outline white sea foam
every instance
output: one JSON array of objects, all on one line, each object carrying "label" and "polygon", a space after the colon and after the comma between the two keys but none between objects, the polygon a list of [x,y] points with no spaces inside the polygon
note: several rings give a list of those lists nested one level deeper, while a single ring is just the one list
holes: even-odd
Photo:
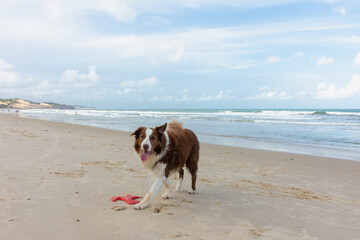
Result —
[{"label": "white sea foam", "polygon": [[131,131],[140,125],[147,126],[154,126],[162,124],[167,121],[174,119],[182,121],[186,127],[193,129],[199,135],[207,136],[207,141],[229,145],[233,145],[236,137],[241,137],[240,146],[249,139],[253,139],[250,145],[260,145],[259,141],[286,143],[302,144],[314,146],[343,149],[347,152],[353,152],[359,159],[360,153],[359,149],[360,143],[360,111],[356,110],[335,110],[231,110],[112,110],[90,109],[65,110],[58,109],[28,109],[20,111],[20,114],[28,115],[47,120],[80,124],[116,129],[126,131]]},{"label": "white sea foam", "polygon": [[279,110],[245,111],[228,110],[212,111],[151,111],[129,110],[69,110],[47,109],[29,109],[27,110],[22,110],[23,113],[34,114],[46,114],[69,115],[74,115],[94,117],[117,118],[128,118],[137,117],[161,119],[175,118],[180,119],[206,120],[219,121],[232,121],[266,122],[270,123],[270,120],[280,120],[278,121],[273,121],[273,123],[295,124],[301,124],[305,125],[308,124],[331,125],[332,123],[327,123],[323,121],[327,114],[334,116],[360,116],[360,112],[323,112],[311,111],[297,111]]},{"label": "white sea foam", "polygon": [[308,121],[304,122],[296,121],[281,121],[263,120],[256,120],[253,122],[258,123],[273,123],[278,124],[297,125],[320,125],[339,126],[349,126],[360,127],[360,123],[344,123],[338,122],[340,123],[332,122],[312,122]]},{"label": "white sea foam", "polygon": [[327,111],[329,112],[325,112],[330,115],[345,116],[360,116],[360,112],[335,112]]}]

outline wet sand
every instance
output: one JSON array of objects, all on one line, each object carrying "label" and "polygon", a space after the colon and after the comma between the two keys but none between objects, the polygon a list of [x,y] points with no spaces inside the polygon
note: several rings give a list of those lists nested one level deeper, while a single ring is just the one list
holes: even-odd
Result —
[{"label": "wet sand", "polygon": [[166,239],[348,239],[360,239],[360,162],[328,158],[221,146],[201,143],[201,151],[196,195],[187,194],[190,183],[190,175],[186,172],[182,191],[177,193],[174,189],[176,184],[175,176],[171,178],[173,192],[172,199],[166,200],[161,198],[160,192],[148,209],[137,211],[124,202],[111,202],[110,197],[131,194],[143,197],[152,185],[153,179],[151,173],[141,167],[141,163],[133,149],[133,138],[130,133],[91,127],[22,118],[0,113],[0,239]]}]

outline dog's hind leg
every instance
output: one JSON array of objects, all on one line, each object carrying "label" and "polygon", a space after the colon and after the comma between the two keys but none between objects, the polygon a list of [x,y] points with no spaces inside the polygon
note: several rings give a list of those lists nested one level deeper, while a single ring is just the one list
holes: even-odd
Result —
[{"label": "dog's hind leg", "polygon": [[184,171],[182,167],[179,171],[179,179],[176,186],[176,191],[181,191],[183,181],[184,175]]},{"label": "dog's hind leg", "polygon": [[197,175],[196,171],[191,171],[190,169],[190,172],[192,176],[192,181],[191,190],[190,188],[188,192],[191,194],[195,194],[196,192],[196,183]]},{"label": "dog's hind leg", "polygon": [[188,169],[192,177],[192,183],[191,188],[189,191],[190,194],[194,194],[196,191],[196,184],[198,165],[199,153],[198,151],[194,151],[193,154],[191,154],[187,162],[186,161],[186,166]]}]

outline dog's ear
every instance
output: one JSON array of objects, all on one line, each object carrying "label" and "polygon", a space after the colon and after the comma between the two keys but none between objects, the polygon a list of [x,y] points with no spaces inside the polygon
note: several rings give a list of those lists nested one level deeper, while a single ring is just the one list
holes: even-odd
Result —
[{"label": "dog's ear", "polygon": [[138,129],[131,134],[131,136],[135,135],[136,138],[138,138],[141,132],[145,129],[147,128],[144,127],[139,127]]},{"label": "dog's ear", "polygon": [[163,125],[156,128],[158,128],[158,132],[161,134],[165,134],[163,133],[165,132],[167,127],[167,123],[166,123]]}]

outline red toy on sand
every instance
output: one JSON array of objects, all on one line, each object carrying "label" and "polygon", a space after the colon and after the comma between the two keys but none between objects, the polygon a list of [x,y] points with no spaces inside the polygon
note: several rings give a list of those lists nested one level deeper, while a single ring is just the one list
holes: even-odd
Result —
[{"label": "red toy on sand", "polygon": [[127,195],[125,196],[116,196],[111,198],[111,201],[116,202],[114,201],[120,200],[124,201],[130,205],[136,204],[140,202],[141,201],[133,200],[139,198],[138,196],[131,195]]}]

